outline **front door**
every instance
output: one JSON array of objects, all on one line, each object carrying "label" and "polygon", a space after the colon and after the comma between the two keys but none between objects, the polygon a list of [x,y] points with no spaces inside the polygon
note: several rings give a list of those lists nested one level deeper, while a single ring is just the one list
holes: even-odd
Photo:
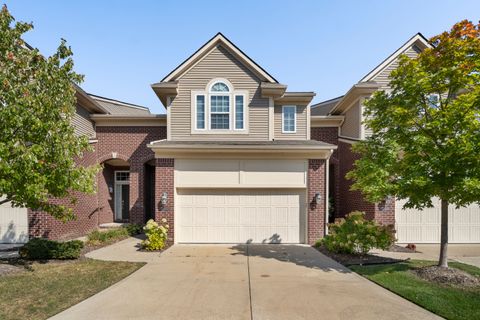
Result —
[{"label": "front door", "polygon": [[129,217],[129,171],[115,171],[115,221],[121,222],[128,221]]}]

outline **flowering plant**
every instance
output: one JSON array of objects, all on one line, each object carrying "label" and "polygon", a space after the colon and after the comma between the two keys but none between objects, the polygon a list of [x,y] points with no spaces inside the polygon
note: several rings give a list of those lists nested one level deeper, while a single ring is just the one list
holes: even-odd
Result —
[{"label": "flowering plant", "polygon": [[142,241],[141,245],[142,245],[143,249],[150,251],[161,250],[166,246],[167,237],[168,235],[169,225],[165,223],[168,222],[164,217],[161,221],[161,224],[158,224],[155,220],[151,219],[147,222],[143,229],[147,238],[146,240]]},{"label": "flowering plant", "polygon": [[329,224],[329,234],[322,239],[318,244],[322,244],[330,251],[339,253],[356,254],[367,254],[372,248],[387,249],[393,244],[395,240],[393,226],[386,226],[380,225],[376,222],[365,219],[365,212],[354,211],[347,215],[344,219],[340,219],[333,224]]}]

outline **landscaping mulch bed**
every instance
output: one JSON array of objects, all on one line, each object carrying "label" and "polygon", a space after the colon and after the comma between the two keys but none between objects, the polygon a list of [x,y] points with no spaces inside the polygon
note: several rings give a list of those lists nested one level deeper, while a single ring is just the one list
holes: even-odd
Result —
[{"label": "landscaping mulch bed", "polygon": [[458,269],[452,268],[444,268],[437,266],[428,266],[424,267],[418,268],[410,271],[422,279],[432,282],[438,283],[438,284],[464,288],[473,288],[480,287],[480,278]]},{"label": "landscaping mulch bed", "polygon": [[[366,265],[385,264],[389,264],[403,262],[406,261],[401,259],[396,259],[369,254],[359,255],[347,254],[335,253],[328,251],[324,246],[320,246],[316,248],[323,254],[329,257],[343,265],[347,266],[356,265]],[[412,252],[411,250],[404,248],[410,252]]]}]

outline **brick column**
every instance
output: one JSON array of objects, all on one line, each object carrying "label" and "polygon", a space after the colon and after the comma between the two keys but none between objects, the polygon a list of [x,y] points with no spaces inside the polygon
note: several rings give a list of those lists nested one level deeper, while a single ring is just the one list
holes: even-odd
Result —
[{"label": "brick column", "polygon": [[[158,223],[164,218],[166,219],[169,226],[169,241],[174,242],[174,159],[156,159],[155,178],[155,219]],[[167,203],[163,208],[160,204],[161,196],[165,191],[167,194]]]},{"label": "brick column", "polygon": [[379,203],[375,205],[375,215],[374,219],[381,224],[386,225],[394,225],[395,223],[395,198],[392,197],[387,199],[383,202]]},{"label": "brick column", "polygon": [[[307,218],[308,222],[307,239],[308,244],[314,244],[315,241],[324,236],[325,232],[325,202],[327,198],[325,185],[326,161],[321,159],[309,159],[308,174],[308,189],[307,196],[308,214]],[[315,205],[314,199],[315,195],[318,191],[321,195],[321,202]]]}]

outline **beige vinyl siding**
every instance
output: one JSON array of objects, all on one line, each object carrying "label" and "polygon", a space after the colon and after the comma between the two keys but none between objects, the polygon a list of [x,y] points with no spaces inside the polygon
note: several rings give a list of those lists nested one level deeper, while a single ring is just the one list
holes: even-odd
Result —
[{"label": "beige vinyl siding", "polygon": [[356,101],[352,107],[349,108],[345,114],[344,122],[341,128],[341,136],[359,139],[360,137],[360,128],[361,124],[360,109],[360,101]]},{"label": "beige vinyl siding", "polygon": [[[382,89],[388,89],[389,87],[390,78],[389,77],[391,72],[397,68],[398,66],[398,59],[395,59],[394,61],[387,66],[375,76],[372,80],[380,84]],[[418,54],[413,47],[409,47],[403,54],[404,54],[411,58],[416,58]]]},{"label": "beige vinyl siding", "polygon": [[[261,98],[259,89],[260,81],[253,73],[224,48],[220,45],[215,48],[199,62],[178,79],[178,94],[173,100],[170,107],[171,140],[268,140],[268,108],[269,100]],[[248,99],[245,105],[248,110],[248,134],[192,134],[191,131],[191,115],[191,91],[200,90],[205,90],[208,83],[214,78],[223,78],[229,81],[233,86],[235,90],[244,90],[248,91]]]},{"label": "beige vinyl siding", "polygon": [[79,136],[86,136],[90,138],[94,138],[96,136],[94,123],[90,119],[90,115],[88,111],[81,106],[77,105],[75,115],[73,116],[72,123],[75,129],[75,133]]},{"label": "beige vinyl siding", "polygon": [[282,105],[275,105],[274,110],[274,140],[307,140],[307,106],[296,106],[296,133],[282,133]]}]

